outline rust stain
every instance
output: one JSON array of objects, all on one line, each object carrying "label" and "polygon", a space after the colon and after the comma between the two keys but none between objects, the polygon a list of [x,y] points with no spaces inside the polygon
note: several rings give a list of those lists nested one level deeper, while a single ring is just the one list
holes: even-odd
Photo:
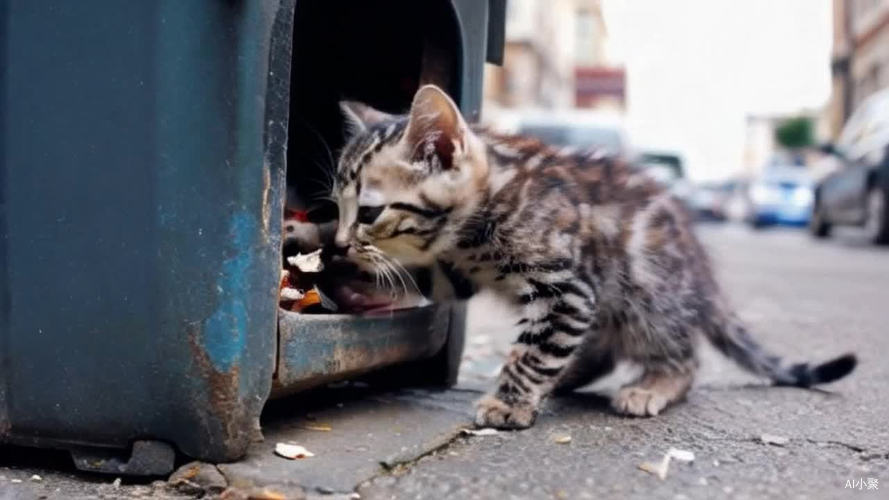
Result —
[{"label": "rust stain", "polygon": [[247,418],[247,412],[239,397],[239,380],[240,371],[239,366],[235,364],[227,371],[220,371],[215,368],[210,358],[202,346],[201,339],[200,325],[194,324],[188,328],[188,334],[190,349],[201,376],[207,383],[209,388],[208,395],[211,412],[216,418],[216,422],[224,426],[224,444],[227,449],[234,449],[245,448],[249,435],[248,429],[243,429],[239,424],[245,422]]}]

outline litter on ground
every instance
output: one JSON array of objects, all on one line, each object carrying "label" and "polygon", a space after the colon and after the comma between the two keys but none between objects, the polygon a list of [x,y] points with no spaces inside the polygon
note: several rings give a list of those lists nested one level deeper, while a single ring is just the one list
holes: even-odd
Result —
[{"label": "litter on ground", "polygon": [[787,437],[769,434],[762,434],[759,439],[765,444],[770,444],[778,446],[783,446],[789,443],[789,439]]},{"label": "litter on ground", "polygon": [[659,462],[644,462],[638,465],[639,469],[657,476],[661,480],[666,479],[669,470],[669,466],[672,459],[684,462],[691,462],[695,460],[694,452],[674,448],[670,448],[664,456]]},{"label": "litter on ground", "polygon": [[314,454],[302,446],[291,443],[277,443],[274,451],[278,455],[284,458],[291,459],[291,460],[312,457],[316,456]]},{"label": "litter on ground", "polygon": [[460,431],[465,435],[480,436],[485,436],[496,435],[500,432],[497,430],[492,428],[472,429],[465,428]]},{"label": "litter on ground", "polygon": [[303,428],[307,430],[319,431],[324,432],[328,432],[332,430],[332,426],[325,424],[314,424],[310,425],[304,425]]}]

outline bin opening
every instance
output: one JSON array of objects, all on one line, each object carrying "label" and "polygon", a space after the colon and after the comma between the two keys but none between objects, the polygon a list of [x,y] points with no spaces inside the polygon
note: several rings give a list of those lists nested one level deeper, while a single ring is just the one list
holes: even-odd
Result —
[{"label": "bin opening", "polygon": [[413,274],[398,265],[390,265],[386,271],[371,274],[331,251],[324,241],[330,239],[322,234],[335,231],[335,222],[316,224],[289,210],[285,218],[285,245],[280,296],[281,307],[292,312],[321,314],[330,313],[364,314],[390,312],[394,310],[420,306],[428,304]]},{"label": "bin opening", "polygon": [[[297,1],[294,22],[287,160],[287,206],[284,216],[284,267],[289,273],[286,289],[300,292],[283,292],[282,307],[306,313],[363,313],[424,305],[422,280],[401,272],[392,272],[387,279],[369,275],[322,254],[326,269],[316,273],[304,273],[287,262],[287,258],[321,249],[335,231],[337,209],[330,196],[332,174],[338,153],[347,139],[339,103],[343,100],[361,101],[385,112],[402,113],[408,109],[415,92],[422,84],[433,83],[447,90],[459,100],[459,68],[460,47],[459,26],[450,0],[427,1],[399,0],[384,3],[333,0],[322,2]],[[393,296],[391,288],[392,284],[400,294]]]}]

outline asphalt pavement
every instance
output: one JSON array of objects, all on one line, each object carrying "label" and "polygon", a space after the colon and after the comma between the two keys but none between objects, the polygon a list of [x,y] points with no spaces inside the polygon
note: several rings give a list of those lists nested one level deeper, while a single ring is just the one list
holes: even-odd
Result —
[{"label": "asphalt pavement", "polygon": [[[815,242],[799,231],[773,230],[754,232],[735,226],[702,226],[699,231],[708,248],[727,294],[761,342],[792,361],[822,360],[850,350],[859,354],[859,367],[850,377],[817,390],[768,387],[746,375],[705,346],[700,377],[685,402],[652,419],[624,418],[611,413],[605,400],[589,390],[549,401],[533,429],[477,436],[464,433],[472,418],[472,402],[490,385],[515,333],[509,310],[490,296],[479,297],[470,304],[470,329],[460,383],[453,390],[380,389],[359,384],[345,384],[274,403],[263,416],[264,441],[256,444],[246,459],[236,464],[190,466],[179,472],[194,481],[136,481],[74,472],[64,455],[0,447],[0,498],[165,498],[214,497],[227,489],[227,498],[280,498],[449,499],[628,498],[653,499],[772,498],[776,499],[889,498],[889,327],[889,249],[872,247],[852,230],[831,240]],[[273,455],[276,442],[295,441],[315,453],[314,457],[291,461]],[[656,470],[670,448],[680,451],[669,465],[659,477]],[[614,380],[597,390],[614,388]]]}]

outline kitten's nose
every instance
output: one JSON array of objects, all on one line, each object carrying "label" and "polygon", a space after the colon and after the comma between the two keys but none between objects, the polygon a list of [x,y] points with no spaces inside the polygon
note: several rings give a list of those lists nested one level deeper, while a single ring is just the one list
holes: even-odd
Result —
[{"label": "kitten's nose", "polygon": [[344,243],[337,239],[334,243],[330,248],[332,255],[339,256],[345,256],[350,246],[348,242]]},{"label": "kitten's nose", "polygon": [[350,246],[351,236],[349,232],[347,231],[338,230],[335,235],[333,241],[333,245],[331,245],[331,250],[334,255],[345,256]]},{"label": "kitten's nose", "polygon": [[334,237],[334,246],[340,248],[344,252],[350,245],[351,233],[348,227],[344,229],[341,225],[340,227],[338,227]]}]

